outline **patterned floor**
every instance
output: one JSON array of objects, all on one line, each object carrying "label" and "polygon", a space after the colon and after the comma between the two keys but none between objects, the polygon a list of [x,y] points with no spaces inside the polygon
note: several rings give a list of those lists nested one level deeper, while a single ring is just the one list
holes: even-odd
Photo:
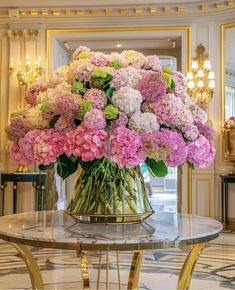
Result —
[{"label": "patterned floor", "polygon": [[[221,236],[209,244],[202,254],[195,268],[191,290],[200,290],[235,289],[235,233],[222,233]],[[79,265],[79,259],[74,251],[63,251],[48,249],[43,249],[33,248],[32,251],[37,259],[41,269],[46,289],[67,289],[65,290],[82,289]],[[146,252],[141,271],[141,280],[140,289],[153,290],[171,290],[176,288],[178,274],[186,255],[186,251],[171,250],[150,251]],[[30,289],[30,282],[27,271],[21,258],[12,247],[4,242],[0,242],[0,289]],[[115,253],[109,253],[109,279],[110,285],[109,289],[118,289],[117,282],[117,266]],[[130,263],[131,255],[121,253],[120,258],[121,278],[123,282],[122,289],[126,289],[126,282],[128,278],[128,272]],[[99,253],[92,253],[89,257],[89,263],[91,266],[89,270],[92,284],[90,289],[96,289],[95,281],[97,277],[98,261]],[[101,281],[105,282],[106,274],[106,255],[102,255],[102,262]],[[99,289],[105,289],[105,283],[102,283]]]}]

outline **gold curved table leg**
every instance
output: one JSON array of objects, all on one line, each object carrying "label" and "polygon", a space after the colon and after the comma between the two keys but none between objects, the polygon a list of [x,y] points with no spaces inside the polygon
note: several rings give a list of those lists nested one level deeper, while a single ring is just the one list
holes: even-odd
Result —
[{"label": "gold curved table leg", "polygon": [[42,278],[39,267],[38,266],[36,261],[31,252],[26,246],[19,244],[15,243],[11,243],[11,245],[15,247],[22,257],[27,267],[30,277],[32,288],[32,289],[36,289],[39,290],[44,289],[43,281]]},{"label": "gold curved table leg", "polygon": [[130,290],[138,290],[139,288],[139,279],[140,275],[141,265],[143,259],[144,251],[140,250],[141,251],[135,251],[133,256],[131,265],[130,270],[129,276],[128,285],[127,289]]},{"label": "gold curved table leg", "polygon": [[83,287],[84,290],[88,290],[90,289],[89,276],[88,267],[88,263],[87,258],[85,252],[81,252],[80,255],[81,274],[82,275]]},{"label": "gold curved table leg", "polygon": [[190,285],[191,280],[193,271],[197,261],[202,251],[205,248],[206,244],[204,243],[200,243],[202,244],[197,244],[193,246],[193,247],[189,253],[185,261],[179,277],[177,286],[177,290],[188,290]]}]

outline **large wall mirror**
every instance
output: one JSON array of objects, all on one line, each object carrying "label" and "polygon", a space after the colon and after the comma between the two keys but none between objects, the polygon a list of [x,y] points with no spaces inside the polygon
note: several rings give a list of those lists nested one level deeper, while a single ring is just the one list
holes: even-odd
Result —
[{"label": "large wall mirror", "polygon": [[222,105],[222,121],[226,120],[232,116],[235,116],[235,55],[234,51],[235,43],[235,21],[234,23],[226,24],[222,25]]},{"label": "large wall mirror", "polygon": [[[134,49],[147,55],[156,54],[160,57],[162,65],[169,67],[175,70],[180,70],[184,72],[188,71],[188,62],[190,58],[190,27],[164,27],[136,28],[124,28],[88,29],[47,29],[47,42],[46,46],[47,58],[47,69],[48,73],[69,61],[74,50],[81,45],[86,46],[96,51],[101,51],[108,54],[113,51],[121,51],[127,49]],[[143,169],[145,180],[149,185],[149,192],[152,197],[152,202],[157,209],[167,211],[181,211],[182,199],[182,184],[185,184],[180,175],[177,174],[177,168],[169,168],[167,177],[161,178],[153,178]],[[191,200],[191,188],[189,183],[186,194],[187,200]],[[159,198],[154,198],[157,193]],[[184,210],[190,212],[190,209]]]}]

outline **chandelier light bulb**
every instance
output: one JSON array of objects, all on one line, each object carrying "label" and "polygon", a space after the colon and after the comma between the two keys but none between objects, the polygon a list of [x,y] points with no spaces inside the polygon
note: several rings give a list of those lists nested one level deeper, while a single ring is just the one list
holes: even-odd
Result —
[{"label": "chandelier light bulb", "polygon": [[201,80],[199,80],[197,86],[199,88],[203,88],[204,86],[204,82]]},{"label": "chandelier light bulb", "polygon": [[203,64],[203,68],[204,68],[208,70],[212,69],[211,68],[211,64],[209,60],[205,60]]},{"label": "chandelier light bulb", "polygon": [[192,63],[192,69],[198,69],[198,63],[195,59]]},{"label": "chandelier light bulb", "polygon": [[213,71],[210,71],[208,77],[209,80],[211,80],[215,79],[215,75]]},{"label": "chandelier light bulb", "polygon": [[193,80],[193,76],[192,72],[188,72],[187,75],[187,79],[189,80]]},{"label": "chandelier light bulb", "polygon": [[198,74],[197,72],[198,77],[204,77],[204,73],[203,70],[198,70]]},{"label": "chandelier light bulb", "polygon": [[208,86],[210,89],[216,88],[215,87],[215,81],[214,80],[210,80]]},{"label": "chandelier light bulb", "polygon": [[193,89],[195,87],[194,82],[195,81],[191,80],[187,83],[189,84],[187,85],[189,89]]}]

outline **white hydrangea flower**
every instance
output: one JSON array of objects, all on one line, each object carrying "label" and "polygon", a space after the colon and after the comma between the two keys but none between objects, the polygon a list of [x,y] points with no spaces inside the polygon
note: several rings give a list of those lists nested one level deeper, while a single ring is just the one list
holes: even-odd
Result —
[{"label": "white hydrangea flower", "polygon": [[132,50],[125,50],[120,54],[124,55],[125,58],[128,64],[134,65],[143,66],[145,62],[145,57],[142,53]]},{"label": "white hydrangea flower", "polygon": [[139,91],[136,90],[129,87],[121,87],[120,89],[115,92],[114,93],[112,99],[113,102],[115,106],[116,106],[123,112],[130,116],[131,115],[136,112],[139,112],[140,110],[141,104],[143,100],[142,101],[142,97]]},{"label": "white hydrangea flower", "polygon": [[140,133],[152,132],[155,131],[159,130],[159,125],[157,122],[156,116],[152,113],[147,112],[145,113],[137,112],[130,117],[128,125],[130,129],[134,130]]},{"label": "white hydrangea flower", "polygon": [[42,129],[50,127],[49,126],[49,121],[43,118],[42,112],[41,109],[42,104],[39,104],[34,107],[31,108],[27,111],[26,118],[32,128]]}]

